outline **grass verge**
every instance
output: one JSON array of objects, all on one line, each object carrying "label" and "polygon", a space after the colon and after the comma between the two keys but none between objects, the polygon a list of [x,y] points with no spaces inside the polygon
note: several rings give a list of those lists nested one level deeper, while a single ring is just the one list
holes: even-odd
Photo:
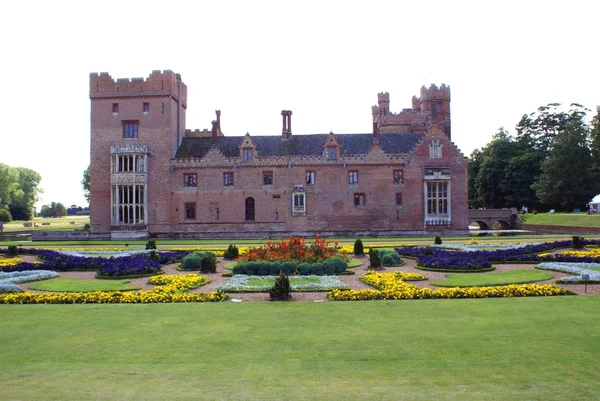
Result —
[{"label": "grass verge", "polygon": [[2,370],[0,376],[3,399],[92,400],[181,400],[185,399],[290,400],[501,400],[530,399],[534,400],[597,399],[600,367],[600,349],[597,344],[600,321],[596,318],[600,297],[558,297],[549,298],[372,302],[179,304],[103,305],[0,305],[3,322],[0,328]]},{"label": "grass verge", "polygon": [[485,286],[493,286],[513,284],[518,284],[531,283],[550,279],[554,276],[550,273],[537,270],[512,270],[501,272],[493,272],[481,274],[477,273],[455,274],[447,274],[448,280],[444,281],[433,282],[431,285],[443,287],[462,287]]},{"label": "grass verge", "polygon": [[80,292],[103,291],[127,291],[138,290],[142,287],[129,286],[130,280],[111,280],[107,281],[101,280],[88,280],[73,278],[60,278],[51,280],[33,283],[29,285],[29,289],[36,290],[58,292]]}]

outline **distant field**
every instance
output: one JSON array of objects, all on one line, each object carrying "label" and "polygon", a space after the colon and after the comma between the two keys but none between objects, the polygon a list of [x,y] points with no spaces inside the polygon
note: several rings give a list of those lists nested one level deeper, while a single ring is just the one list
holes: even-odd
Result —
[{"label": "distant field", "polygon": [[579,227],[600,227],[600,213],[598,213],[589,215],[584,212],[582,213],[538,213],[537,215],[530,213],[525,215],[521,215],[526,224],[549,225]]},{"label": "distant field", "polygon": [[72,231],[83,228],[85,224],[89,224],[90,220],[90,216],[67,216],[59,218],[45,218],[37,217],[30,221],[33,223],[32,227],[24,227],[24,221],[13,221],[9,223],[4,223],[4,232],[22,232],[45,231]]}]

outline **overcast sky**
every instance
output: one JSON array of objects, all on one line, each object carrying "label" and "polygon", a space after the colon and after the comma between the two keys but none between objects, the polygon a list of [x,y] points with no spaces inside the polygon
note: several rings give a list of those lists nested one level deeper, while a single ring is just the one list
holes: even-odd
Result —
[{"label": "overcast sky", "polygon": [[4,81],[0,98],[1,121],[0,163],[34,169],[42,175],[42,203],[57,202],[84,205],[80,181],[89,162],[90,124],[89,72],[109,72],[113,78],[148,77],[152,70],[172,70],[180,74],[188,87],[187,128],[209,128],[216,108],[222,110],[222,129],[226,135],[280,135],[282,109],[293,110],[292,127],[294,134],[371,132],[371,106],[377,103],[377,92],[389,92],[392,112],[411,107],[411,96],[418,95],[422,85],[445,83],[451,87],[452,139],[466,156],[487,143],[500,126],[512,131],[522,115],[550,102],[582,104],[594,111],[600,102],[600,80],[598,72],[598,1],[412,1],[214,1],[117,1],[13,1],[2,5],[1,24],[0,75]]}]

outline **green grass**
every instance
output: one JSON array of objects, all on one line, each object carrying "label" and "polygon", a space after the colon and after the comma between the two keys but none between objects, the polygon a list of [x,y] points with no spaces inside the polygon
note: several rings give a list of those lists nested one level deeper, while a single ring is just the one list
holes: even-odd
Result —
[{"label": "green grass", "polygon": [[600,227],[600,213],[588,215],[585,211],[582,213],[539,213],[535,215],[531,213],[525,215],[521,215],[526,224],[545,225],[571,226],[574,227]]},{"label": "green grass", "polygon": [[86,280],[74,278],[59,278],[57,279],[42,281],[33,283],[28,286],[31,290],[36,290],[58,292],[79,292],[102,291],[125,291],[138,290],[141,288],[139,287],[125,285],[131,282],[128,280]]},{"label": "green grass", "polygon": [[[321,280],[317,278],[297,277],[289,277],[292,285],[303,285],[312,283],[319,284],[321,283]],[[250,286],[273,286],[275,282],[275,279],[249,279],[247,285]]]},{"label": "green grass", "polygon": [[12,400],[222,400],[417,400],[597,400],[600,377],[599,321],[600,297],[573,297],[464,300],[289,303],[153,304],[129,305],[0,305],[1,399]]},{"label": "green grass", "polygon": [[512,271],[483,273],[469,273],[447,274],[449,280],[436,282],[432,283],[432,285],[444,287],[461,287],[484,286],[492,286],[512,284],[516,284],[529,283],[551,279],[554,276],[550,273],[537,270],[510,270]]},{"label": "green grass", "polygon": [[34,226],[30,227],[24,227],[24,221],[13,221],[8,223],[4,223],[4,232],[10,233],[11,232],[21,232],[44,231],[73,231],[77,229],[82,229],[84,225],[90,223],[90,216],[66,216],[59,218],[46,218],[36,217],[30,221],[37,225],[37,227]]}]

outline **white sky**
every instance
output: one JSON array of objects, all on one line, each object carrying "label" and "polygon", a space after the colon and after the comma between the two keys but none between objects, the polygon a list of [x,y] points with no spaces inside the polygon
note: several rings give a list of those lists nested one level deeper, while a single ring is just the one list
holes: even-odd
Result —
[{"label": "white sky", "polygon": [[216,108],[221,110],[224,135],[281,134],[281,109],[291,109],[293,133],[371,133],[371,106],[377,103],[377,92],[389,91],[393,113],[411,106],[411,96],[419,94],[420,87],[431,83],[451,85],[452,138],[466,156],[486,144],[501,125],[512,133],[521,116],[551,102],[569,104],[575,101],[593,110],[600,101],[600,79],[598,75],[598,1],[410,1],[263,1],[259,0],[163,1],[40,1],[4,2],[0,16],[0,75],[4,80],[0,105],[0,163],[34,169],[42,175],[42,203],[57,202],[84,205],[80,181],[89,161],[90,106],[89,95],[89,73],[107,71],[115,78],[147,77],[152,71],[169,69],[181,74],[188,87],[187,128],[209,128]]}]

